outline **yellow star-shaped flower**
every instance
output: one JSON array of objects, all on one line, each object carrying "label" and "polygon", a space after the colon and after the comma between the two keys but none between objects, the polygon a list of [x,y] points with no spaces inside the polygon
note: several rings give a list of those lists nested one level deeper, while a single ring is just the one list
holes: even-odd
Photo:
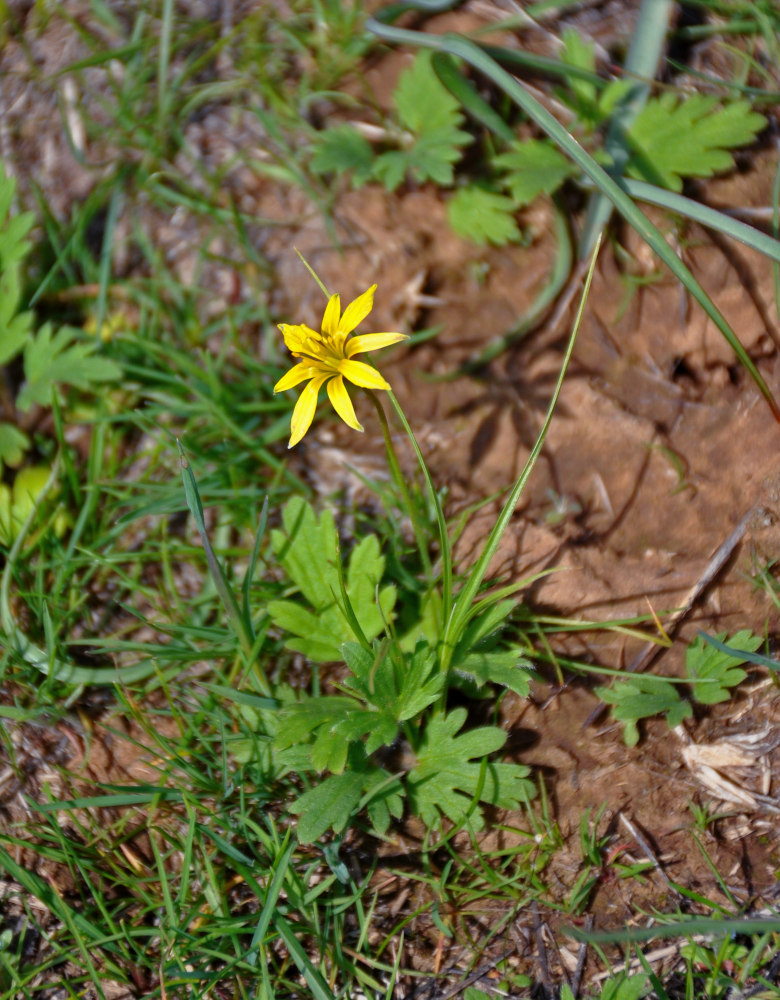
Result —
[{"label": "yellow star-shaped flower", "polygon": [[328,396],[336,412],[348,426],[358,431],[364,431],[356,416],[344,379],[362,388],[389,390],[390,386],[377,370],[364,362],[353,360],[355,355],[389,346],[406,338],[404,334],[388,332],[351,336],[353,331],[371,312],[376,285],[372,285],[368,290],[348,305],[342,315],[339,294],[331,295],[323,317],[320,334],[304,324],[298,325],[279,324],[286,346],[293,356],[302,359],[275,384],[274,393],[281,392],[307,381],[293,411],[288,449],[297,444],[307,432],[313,420],[320,389],[326,384]]}]

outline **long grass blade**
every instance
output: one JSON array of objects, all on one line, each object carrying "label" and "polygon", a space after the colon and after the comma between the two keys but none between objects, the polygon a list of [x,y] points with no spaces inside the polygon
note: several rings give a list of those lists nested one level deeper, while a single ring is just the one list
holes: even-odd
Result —
[{"label": "long grass blade", "polygon": [[709,207],[677,193],[661,188],[643,181],[622,177],[616,181],[631,198],[661,207],[695,221],[706,227],[717,231],[765,255],[775,262],[780,263],[780,241],[736,219],[724,212]]},{"label": "long grass blade", "polygon": [[563,384],[564,379],[573,350],[591,283],[600,246],[600,239],[593,252],[579,307],[557,382],[544,422],[526,463],[489,535],[484,547],[456,600],[451,615],[446,624],[442,652],[442,667],[448,669],[453,651],[472,612],[475,599],[484,579],[490,562],[495,554],[540,453],[544,443]]}]

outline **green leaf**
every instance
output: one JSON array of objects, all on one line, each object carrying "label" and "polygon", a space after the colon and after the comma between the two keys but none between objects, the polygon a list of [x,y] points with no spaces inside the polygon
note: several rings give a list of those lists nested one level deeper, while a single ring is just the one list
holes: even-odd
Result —
[{"label": "green leaf", "polygon": [[413,145],[406,153],[408,162],[407,170],[418,184],[431,181],[441,186],[450,186],[454,179],[454,164],[462,157],[459,147],[470,141],[468,135],[455,128],[442,128],[428,131],[418,136]]},{"label": "green leaf", "polygon": [[489,603],[479,611],[465,627],[453,653],[452,664],[456,677],[466,681],[465,685],[458,684],[478,698],[483,687],[490,683],[499,684],[524,697],[528,694],[530,661],[525,657],[523,649],[515,645],[501,646],[501,635],[510,615],[517,605],[517,600],[510,598]]},{"label": "green leaf", "polygon": [[29,339],[24,352],[24,368],[26,380],[17,399],[18,408],[25,412],[35,405],[47,406],[51,404],[52,394],[58,384],[68,384],[78,389],[87,390],[99,384],[119,379],[122,374],[121,368],[112,360],[94,355],[100,349],[100,342],[96,340],[80,341],[81,331],[65,326],[52,336],[52,325],[47,323],[38,332],[34,339]]},{"label": "green leaf", "polygon": [[367,708],[352,697],[325,696],[305,699],[283,707],[279,713],[275,743],[277,749],[281,750],[313,740],[310,759],[313,769],[321,772],[327,770],[338,773],[344,769],[348,747],[366,738],[365,751],[368,756],[381,746],[393,744],[398,735],[398,725],[388,708]]},{"label": "green leaf", "polygon": [[[594,120],[594,113],[597,103],[598,91],[596,83],[573,74],[567,78],[567,88],[555,88],[555,93],[566,105],[574,110],[579,121],[590,127]],[[570,28],[563,31],[562,36],[563,45],[560,54],[560,59],[563,64],[588,71],[595,74],[596,67],[593,43],[576,30]]]},{"label": "green leaf", "polygon": [[297,827],[298,840],[308,844],[322,836],[329,828],[338,833],[344,830],[364,802],[377,832],[384,833],[389,825],[391,816],[401,817],[403,809],[403,800],[399,791],[399,782],[385,769],[370,763],[361,748],[354,748],[349,753],[348,765],[343,774],[330,776],[302,794],[290,808],[301,817]]},{"label": "green leaf", "polygon": [[298,839],[304,843],[311,843],[320,837],[330,828],[338,833],[344,830],[355,813],[362,797],[364,778],[363,774],[348,769],[342,774],[329,776],[314,787],[303,793],[291,806],[291,811],[301,816],[297,826]]},{"label": "green leaf", "polygon": [[647,977],[644,973],[631,976],[621,976],[604,983],[600,1000],[639,1000],[648,993]]},{"label": "green leaf", "polygon": [[[375,729],[366,744],[368,754],[381,745],[391,743],[397,733],[397,724],[412,718],[438,698],[446,683],[446,675],[437,673],[438,657],[425,641],[420,641],[411,655],[403,652],[397,647],[377,646],[373,653],[354,643],[345,643],[342,647],[342,655],[353,673],[352,677],[345,680],[344,686],[358,694],[394,724],[395,732],[384,736],[377,742],[379,721],[375,712],[366,715],[373,715]],[[346,732],[346,728],[341,726],[341,731]]]},{"label": "green leaf", "polygon": [[371,796],[366,803],[366,808],[371,822],[375,831],[381,835],[386,832],[390,824],[391,816],[399,820],[403,814],[403,798],[399,790],[400,783],[399,778],[391,782],[389,772],[379,767],[374,767],[366,772],[364,780],[364,788],[365,796]]},{"label": "green leaf", "polygon": [[[686,656],[686,673],[692,687],[692,694],[695,700],[701,704],[715,704],[728,700],[730,696],[729,688],[735,687],[747,676],[745,670],[739,668],[745,661],[737,656],[729,655],[706,643],[701,636],[697,636],[687,649]],[[717,641],[724,642],[732,649],[753,652],[761,645],[762,639],[751,634],[750,630],[744,630],[737,633],[728,641],[725,632],[715,636]]]},{"label": "green leaf", "polygon": [[548,140],[528,140],[514,142],[510,150],[493,159],[496,166],[506,171],[503,181],[518,206],[528,204],[541,194],[552,194],[570,177],[576,175],[577,170],[573,163]]},{"label": "green leaf", "polygon": [[[282,512],[283,529],[271,532],[272,548],[278,560],[308,605],[292,600],[280,600],[269,602],[268,612],[275,624],[295,636],[285,642],[287,648],[301,653],[315,662],[329,662],[341,660],[341,644],[358,639],[340,605],[341,599],[338,538],[332,513],[326,510],[318,518],[312,507],[299,497],[292,497]],[[379,589],[385,564],[376,536],[368,535],[351,551],[346,572],[347,596],[363,633],[369,641],[383,632],[385,620],[391,618],[396,596],[395,587],[386,586]]]},{"label": "green leaf", "polygon": [[648,101],[634,122],[628,137],[633,151],[627,167],[628,175],[677,191],[681,190],[683,177],[706,177],[733,168],[733,159],[728,150],[751,143],[766,124],[764,116],[752,111],[748,101],[735,101],[718,108],[718,98],[697,93],[678,103],[677,95],[670,92]]},{"label": "green leaf", "polygon": [[681,698],[674,684],[663,678],[650,675],[636,674],[617,681],[612,688],[597,687],[595,692],[602,700],[614,706],[612,712],[614,718],[625,723],[624,732],[624,741],[629,746],[635,746],[640,737],[636,723],[640,719],[666,713],[668,724],[673,727],[692,714],[691,704]]},{"label": "green leaf", "polygon": [[509,198],[477,185],[472,185],[457,191],[449,201],[447,207],[448,220],[453,230],[462,237],[470,240],[479,245],[490,243],[499,246],[518,241],[523,237],[515,220],[516,204]]},{"label": "green leaf", "polygon": [[21,295],[19,272],[17,265],[4,270],[0,277],[0,364],[5,364],[23,350],[32,334],[33,316],[31,312],[18,313]]},{"label": "green leaf", "polygon": [[313,171],[318,174],[334,173],[339,176],[348,173],[352,173],[352,187],[358,187],[370,179],[375,159],[374,152],[369,142],[352,126],[345,124],[330,128],[321,133],[310,164]]},{"label": "green leaf", "polygon": [[30,438],[15,426],[6,422],[0,422],[0,472],[4,464],[10,467],[16,467],[20,465],[26,452],[30,446]]},{"label": "green leaf", "polygon": [[[9,544],[17,538],[28,517],[39,502],[52,474],[52,469],[42,466],[32,466],[28,465],[19,470],[15,477],[12,488],[0,482],[0,543]],[[62,535],[70,522],[68,516],[61,511],[49,522],[58,538]]]},{"label": "green leaf", "polygon": [[409,165],[408,155],[404,152],[398,151],[389,151],[378,156],[374,163],[373,176],[384,185],[388,191],[393,192],[404,181]]},{"label": "green leaf", "polygon": [[313,508],[302,497],[292,497],[282,510],[283,531],[274,530],[271,535],[272,548],[276,557],[308,603],[316,609],[331,603],[338,588],[333,588],[334,577],[333,568],[338,557],[338,538],[332,513],[325,509],[318,518]]},{"label": "green leaf", "polygon": [[16,190],[16,182],[14,178],[6,176],[4,169],[0,164],[0,227],[0,269],[5,270],[10,269],[25,257],[31,248],[25,238],[34,224],[34,214],[30,212],[24,213],[8,218]]},{"label": "green leaf", "polygon": [[[393,98],[401,124],[416,135],[457,128],[463,121],[459,103],[441,82],[432,67],[431,62],[432,57],[430,52],[419,52],[415,57],[411,66],[400,74]],[[465,132],[461,134],[464,144],[470,141],[470,136]]]},{"label": "green leaf", "polygon": [[417,752],[417,764],[407,777],[407,792],[412,809],[428,827],[435,826],[444,815],[455,823],[461,823],[469,815],[472,829],[481,829],[483,825],[482,811],[472,803],[475,798],[505,808],[514,808],[533,796],[533,784],[527,780],[528,768],[513,764],[471,763],[474,758],[482,759],[500,749],[506,739],[506,734],[496,727],[484,727],[456,736],[466,720],[466,710],[460,707],[448,715],[436,714],[429,721]]},{"label": "green leaf", "polygon": [[530,674],[531,664],[519,647],[512,647],[505,649],[480,651],[475,649],[452,666],[457,675],[463,676],[479,689],[490,683],[503,686],[522,697],[527,697],[530,686]]},{"label": "green leaf", "polygon": [[465,627],[457,644],[453,656],[453,663],[457,663],[461,657],[465,655],[485,640],[498,635],[506,625],[510,615],[518,605],[518,600],[511,599],[498,600],[477,611]]},{"label": "green leaf", "polygon": [[461,158],[460,148],[471,141],[470,135],[458,127],[464,122],[459,103],[439,80],[431,65],[431,53],[420,52],[410,67],[401,74],[393,97],[400,123],[409,133],[401,139],[402,149],[382,153],[374,162],[372,174],[390,190],[395,190],[408,173],[419,183],[431,181],[443,186],[452,184],[454,177],[453,165]]},{"label": "green leaf", "polygon": [[408,149],[385,152],[379,155],[374,162],[372,173],[389,191],[395,190],[409,173],[418,184],[430,181],[445,187],[452,185],[454,178],[453,165],[459,160],[461,155],[457,145],[464,143],[458,138],[465,134],[455,129],[445,129],[427,133],[416,138]]},{"label": "green leaf", "polygon": [[435,651],[424,641],[420,641],[406,663],[402,675],[401,687],[394,706],[396,717],[399,721],[405,721],[415,717],[438,698],[445,686],[447,679],[446,674],[437,672],[439,661]]},{"label": "green leaf", "polygon": [[636,85],[636,81],[630,77],[611,81],[604,86],[598,82],[593,43],[586,39],[577,31],[569,29],[563,32],[563,47],[560,58],[562,63],[580,70],[584,70],[593,75],[592,80],[573,74],[566,80],[568,86],[555,88],[556,95],[564,104],[575,112],[578,124],[590,133],[606,122],[621,103],[627,99]]}]

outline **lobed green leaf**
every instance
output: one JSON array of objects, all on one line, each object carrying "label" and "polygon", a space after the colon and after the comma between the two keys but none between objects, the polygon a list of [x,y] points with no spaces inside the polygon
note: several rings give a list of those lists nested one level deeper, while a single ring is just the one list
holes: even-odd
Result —
[{"label": "lobed green leaf", "polygon": [[448,220],[453,230],[462,237],[470,240],[479,245],[490,243],[500,246],[507,243],[520,241],[522,235],[515,219],[516,205],[512,199],[478,185],[471,185],[457,191],[449,201],[447,207]]},{"label": "lobed green leaf", "polygon": [[684,177],[706,177],[733,168],[734,162],[729,150],[751,143],[766,124],[765,116],[752,111],[748,101],[735,101],[718,108],[717,98],[702,94],[693,94],[680,103],[675,93],[667,93],[648,101],[633,123],[628,136],[633,151],[626,169],[630,176],[678,191],[682,190],[682,182]]},{"label": "lobed green leaf", "polygon": [[[697,636],[686,651],[686,673],[692,688],[692,694],[695,700],[701,704],[715,704],[728,700],[731,695],[730,689],[743,681],[746,676],[746,671],[740,668],[745,661],[737,656],[729,655],[706,643],[701,636]],[[715,636],[717,641],[727,643],[731,649],[753,652],[761,645],[762,639],[754,635],[748,630],[743,630],[735,634],[729,641],[725,632]]]}]

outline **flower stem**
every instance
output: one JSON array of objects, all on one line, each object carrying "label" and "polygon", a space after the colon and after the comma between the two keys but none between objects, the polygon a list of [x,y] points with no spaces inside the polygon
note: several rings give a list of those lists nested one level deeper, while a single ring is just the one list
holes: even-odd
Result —
[{"label": "flower stem", "polygon": [[[384,438],[389,468],[393,482],[401,496],[403,504],[410,518],[417,546],[426,576],[432,584],[434,577],[425,532],[415,505],[412,500],[404,478],[392,439],[387,416],[379,399],[373,391],[365,388],[363,390],[373,403],[377,413]],[[438,513],[440,506],[431,478],[410,428],[395,399],[390,393],[396,412],[401,414],[402,421],[416,451]],[[448,613],[449,598],[447,603],[443,604],[444,614]]]}]

